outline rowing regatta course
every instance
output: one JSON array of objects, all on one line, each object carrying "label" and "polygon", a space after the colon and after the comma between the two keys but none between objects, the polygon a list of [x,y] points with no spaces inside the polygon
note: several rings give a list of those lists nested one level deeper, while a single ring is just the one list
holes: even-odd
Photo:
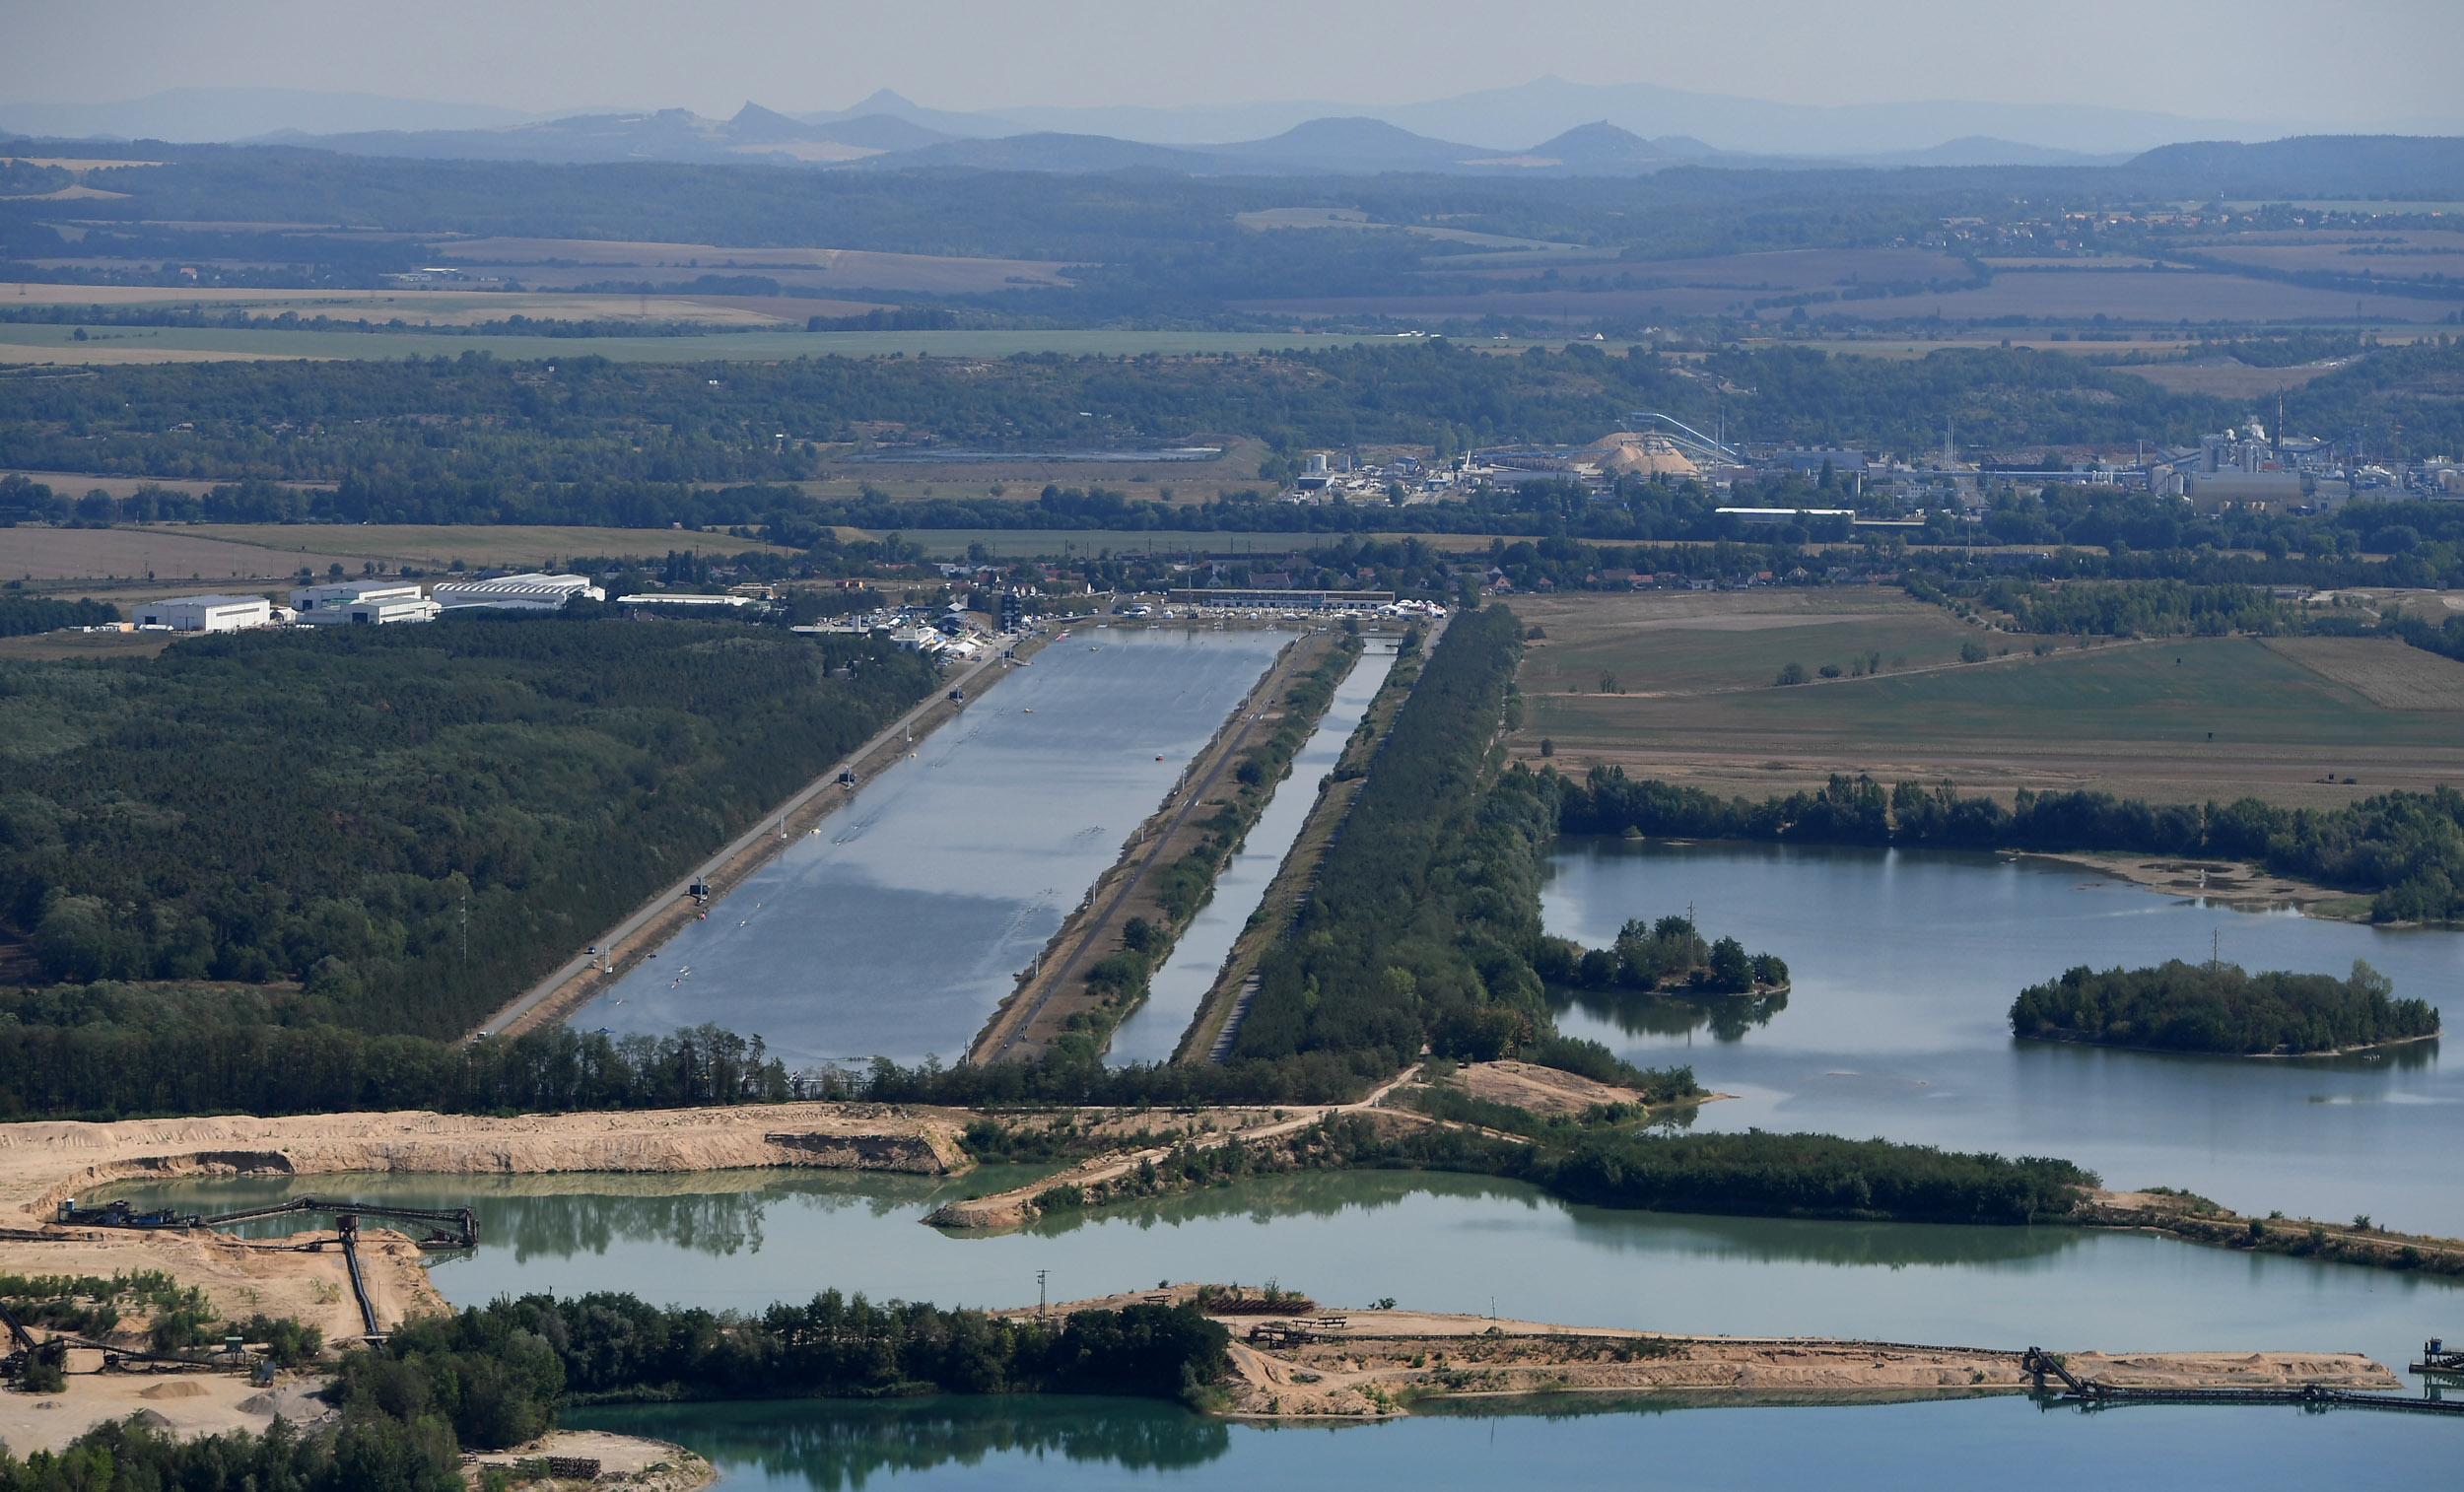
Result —
[{"label": "rowing regatta course", "polygon": [[791,1067],[957,1057],[1135,829],[1173,787],[1183,770],[1294,634],[1287,631],[1198,631],[1117,626],[1080,628],[988,689],[956,719],[917,744],[915,754],[855,790],[854,800],[744,882],[573,1018],[575,1027],[657,1036],[710,1022],[764,1042]]}]

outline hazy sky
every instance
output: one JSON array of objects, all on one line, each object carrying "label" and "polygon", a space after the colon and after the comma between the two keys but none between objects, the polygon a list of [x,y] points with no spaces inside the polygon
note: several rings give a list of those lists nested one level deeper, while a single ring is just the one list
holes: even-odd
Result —
[{"label": "hazy sky", "polygon": [[1941,99],[2107,104],[2212,117],[2298,117],[2328,122],[2455,115],[2464,10],[2458,0],[885,0],[859,5],[824,0],[0,0],[0,102],[96,102],[198,84],[350,90],[544,111],[587,105],[677,106],[723,115],[748,99],[788,111],[842,106],[882,86],[936,107],[974,108],[1034,103],[1214,103],[1303,97],[1390,104],[1527,81],[1549,72],[1583,83],[1639,82],[1821,104]]}]

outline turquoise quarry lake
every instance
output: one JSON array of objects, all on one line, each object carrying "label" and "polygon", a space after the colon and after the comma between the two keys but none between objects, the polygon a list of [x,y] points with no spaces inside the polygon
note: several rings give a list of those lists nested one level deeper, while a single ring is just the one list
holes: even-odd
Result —
[{"label": "turquoise quarry lake", "polygon": [[2175,1185],[2243,1210],[2346,1219],[2364,1212],[2387,1226],[2464,1236],[2463,1071],[2443,1065],[2437,1041],[2367,1055],[2294,1059],[2176,1055],[2013,1040],[2006,1015],[2019,990],[2083,963],[2101,968],[2222,957],[2244,967],[2345,975],[2359,958],[2391,977],[2400,995],[2424,997],[2464,1021],[2464,934],[2440,930],[2383,930],[2280,912],[2247,913],[2157,894],[2065,863],[2000,856],[1846,848],[1569,841],[1554,853],[1542,903],[1547,930],[1596,947],[1610,943],[1623,920],[1692,911],[1707,937],[1730,936],[1788,961],[1794,984],[1782,1007],[1607,994],[1566,997],[1558,1024],[1648,1066],[1689,1061],[1705,1086],[1738,1098],[1704,1106],[1698,1127],[1808,1130],[2076,1159],[2118,1187]]},{"label": "turquoise quarry lake", "polygon": [[1150,1488],[1354,1492],[1387,1487],[1474,1492],[1528,1487],[1878,1492],[1958,1487],[2076,1492],[2083,1487],[2247,1488],[2343,1485],[2362,1476],[2373,1486],[2435,1486],[2452,1474],[2460,1437],[2453,1421],[2354,1412],[2309,1415],[2296,1408],[2144,1407],[2096,1412],[2038,1407],[2024,1398],[1787,1406],[1665,1398],[1616,1402],[1566,1397],[1462,1404],[1389,1423],[1328,1427],[1223,1424],[1160,1403],[1109,1399],[935,1398],[864,1404],[837,1401],[613,1407],[574,1412],[567,1422],[679,1441],[712,1459],[730,1492],[798,1492],[890,1485],[906,1488]]}]

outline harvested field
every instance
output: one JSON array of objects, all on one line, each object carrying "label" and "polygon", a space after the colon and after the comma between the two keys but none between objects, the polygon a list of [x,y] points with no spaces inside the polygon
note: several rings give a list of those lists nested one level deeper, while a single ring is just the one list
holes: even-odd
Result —
[{"label": "harvested field", "polygon": [[682,530],[522,525],[199,525],[184,530],[212,540],[283,553],[298,551],[290,566],[308,562],[305,545],[329,550],[352,562],[347,568],[356,573],[360,562],[372,560],[441,569],[457,560],[472,568],[532,567],[583,557],[655,557],[680,548],[732,555],[749,551],[793,554],[757,540]]},{"label": "harvested field", "polygon": [[[2356,320],[2356,296],[2212,272],[2086,270],[2008,271],[1986,288],[1814,305],[1808,314],[1840,312],[1877,321],[1938,316],[1950,319],[2017,315],[2086,319],[2100,313],[2127,322],[2257,322],[2297,319]],[[1233,303],[1236,308],[1267,314],[1379,315],[1404,318],[1514,316],[1568,322],[1606,316],[1717,314],[1749,310],[1756,298],[1787,293],[1779,290],[1673,287],[1593,291],[1502,291],[1496,294],[1288,299]],[[2358,312],[2361,319],[2427,323],[2441,320],[2454,310],[2454,302],[2368,295]]]},{"label": "harvested field", "polygon": [[704,275],[755,274],[805,285],[956,294],[994,292],[1012,288],[1069,285],[1068,265],[1043,261],[908,254],[814,247],[748,248],[674,242],[499,237],[470,239],[437,246],[442,261],[516,271],[524,284],[588,283],[607,279],[689,282]]},{"label": "harvested field", "polygon": [[2464,664],[2390,639],[2285,638],[2268,640],[2267,646],[2335,684],[2346,686],[2382,709],[2410,712],[2464,712]]},{"label": "harvested field", "polygon": [[[1754,799],[1819,784],[1832,773],[1870,773],[1881,780],[1951,780],[1970,792],[2088,788],[2166,802],[2254,795],[2292,806],[2332,806],[2392,787],[2424,789],[2464,777],[2464,737],[2445,711],[2391,708],[2252,639],[2181,639],[2032,650],[2043,639],[1988,632],[1890,593],[1776,592],[1587,595],[1517,599],[1517,613],[1549,635],[1529,645],[1520,678],[1528,706],[1512,749],[1537,768],[1541,738],[1551,741],[1558,770],[1578,775],[1596,763]],[[1780,664],[1840,664],[1843,677],[1774,688]],[[1981,640],[1998,655],[1981,665],[1955,662],[1960,643]],[[1850,677],[1856,657],[1883,653],[1880,675]],[[1613,673],[1622,693],[1600,693],[1601,673]]]},{"label": "harvested field", "polygon": [[66,631],[0,639],[0,657],[35,661],[157,656],[174,641],[174,634],[160,632],[118,632],[85,633]]},{"label": "harvested field", "polygon": [[[1285,332],[1152,331],[1106,329],[806,332],[799,328],[707,334],[591,337],[583,351],[619,363],[744,362],[831,356],[1002,357],[1050,352],[1069,356],[1180,355],[1193,353],[1250,355],[1265,350],[1350,345],[1368,339],[1361,335]],[[482,346],[465,333],[416,331],[387,332],[147,327],[116,329],[76,342],[70,326],[0,322],[0,364],[75,367],[269,359],[384,361],[414,357],[453,357],[479,350],[506,361],[569,358],[579,354],[572,338],[525,334],[490,335]]]},{"label": "harvested field", "polygon": [[2261,368],[2235,364],[2208,368],[2177,363],[2119,368],[2115,371],[2148,380],[2171,392],[2201,394],[2231,398],[2249,398],[2296,388],[2344,365],[2344,359],[2287,368]]},{"label": "harvested field", "polygon": [[356,574],[360,559],[312,540],[366,531],[339,527],[292,528],[285,532],[301,537],[297,549],[286,543],[279,553],[266,546],[233,542],[194,525],[157,525],[101,529],[57,529],[27,527],[0,529],[0,578],[42,580],[159,577],[161,583],[208,584],[280,580],[292,576],[304,564],[323,573],[328,565],[348,561],[347,569]]},{"label": "harvested field", "polygon": [[0,300],[20,305],[194,309],[213,315],[239,309],[252,315],[297,314],[377,322],[397,319],[420,326],[471,326],[519,314],[537,319],[697,322],[724,326],[800,326],[811,315],[848,316],[887,307],[876,302],[812,300],[785,297],[671,296],[393,289],[377,291],[223,290],[203,292],[158,287],[0,282]]},{"label": "harvested field", "polygon": [[2464,234],[2430,232],[2363,233],[2337,231],[2312,234],[2270,234],[2246,242],[2228,241],[2198,250],[2206,257],[2289,272],[2322,272],[2395,280],[2442,277],[2452,280],[2464,273]]},{"label": "harvested field", "polygon": [[1831,589],[1776,588],[1743,592],[1645,591],[1515,598],[1510,604],[1527,626],[1540,626],[1546,636],[1529,643],[1517,681],[1528,697],[1598,696],[1604,674],[1612,674],[1627,697],[1767,687],[1786,662],[1849,664],[1852,653],[1880,649],[1889,672],[1952,662],[1974,631],[1944,610],[1881,586]]},{"label": "harvested field", "polygon": [[[1773,294],[1858,285],[1966,280],[1972,274],[1961,260],[1939,250],[1907,248],[1825,248],[1754,252],[1675,260],[1618,261],[1616,271],[1641,281],[1684,289],[1728,289]],[[1529,270],[1472,271],[1475,278],[1528,279]],[[1435,258],[1425,261],[1429,273],[1449,273],[1452,259]]]}]

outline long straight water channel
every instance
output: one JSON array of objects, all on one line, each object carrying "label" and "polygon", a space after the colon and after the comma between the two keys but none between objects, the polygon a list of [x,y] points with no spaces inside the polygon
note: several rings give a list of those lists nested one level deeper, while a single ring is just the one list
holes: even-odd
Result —
[{"label": "long straight water channel", "polygon": [[1287,631],[1201,631],[1086,626],[1045,647],[829,816],[572,1018],[576,1027],[657,1036],[708,1022],[763,1039],[790,1066],[863,1062],[881,1054],[903,1063],[961,1053],[1049,938],[1293,634]]},{"label": "long straight water channel", "polygon": [[1152,977],[1147,1000],[1116,1031],[1107,1054],[1113,1065],[1169,1060],[1206,993],[1315,807],[1321,788],[1396,662],[1396,644],[1390,640],[1374,640],[1337,688],[1331,704],[1266,809],[1216,882],[1211,899],[1183,931],[1164,967]]},{"label": "long straight water channel", "polygon": [[1794,985],[1783,1001],[1690,1000],[1606,992],[1561,996],[1560,1029],[1600,1040],[1638,1064],[1691,1063],[1704,1086],[1738,1097],[1702,1107],[1697,1128],[1810,1130],[2075,1159],[2117,1187],[2183,1187],[2243,1211],[2345,1219],[2364,1213],[2385,1226],[2464,1237],[2464,1072],[2443,1065],[2436,1040],[2342,1057],[2288,1059],[2170,1054],[2014,1040],[2007,1012],[2019,991],[2083,963],[2102,969],[2223,957],[2247,969],[2346,975],[2359,958],[2392,978],[2398,995],[2424,997],[2464,1021],[2464,932],[2392,930],[2163,896],[2064,862],[1974,854],[1849,848],[1570,841],[1554,854],[1542,901],[1546,929],[1596,948],[1609,944],[1623,920],[1692,911],[1706,937],[1730,936],[1788,961]]}]

